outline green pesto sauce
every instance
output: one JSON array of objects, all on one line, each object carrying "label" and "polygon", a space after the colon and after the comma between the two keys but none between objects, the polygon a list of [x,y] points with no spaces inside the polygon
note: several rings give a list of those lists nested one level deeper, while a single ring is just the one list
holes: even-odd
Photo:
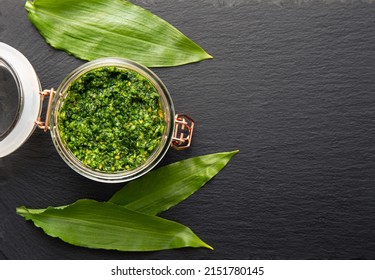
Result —
[{"label": "green pesto sauce", "polygon": [[116,67],[102,67],[86,73],[76,80],[72,82],[66,93],[66,97],[58,113],[58,127],[61,138],[71,152],[83,163],[93,169],[109,173],[130,170],[142,165],[152,153],[160,142],[165,128],[163,112],[161,107],[160,96],[153,84],[146,78],[135,71]]}]

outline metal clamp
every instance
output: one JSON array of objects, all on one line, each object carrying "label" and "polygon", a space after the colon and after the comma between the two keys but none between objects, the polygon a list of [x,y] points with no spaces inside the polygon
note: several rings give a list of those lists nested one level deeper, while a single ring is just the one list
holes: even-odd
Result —
[{"label": "metal clamp", "polygon": [[41,99],[42,104],[43,104],[45,97],[49,96],[49,100],[47,108],[46,116],[45,117],[45,122],[41,121],[41,116],[39,116],[35,122],[35,124],[38,128],[42,129],[46,132],[49,128],[50,114],[52,108],[52,104],[53,98],[56,92],[55,92],[53,88],[49,90],[44,90],[41,92],[39,92]]},{"label": "metal clamp", "polygon": [[192,139],[193,132],[195,124],[194,120],[189,117],[189,116],[182,114],[177,114],[175,117],[175,127],[171,145],[174,149],[178,150],[182,150],[190,147]]}]

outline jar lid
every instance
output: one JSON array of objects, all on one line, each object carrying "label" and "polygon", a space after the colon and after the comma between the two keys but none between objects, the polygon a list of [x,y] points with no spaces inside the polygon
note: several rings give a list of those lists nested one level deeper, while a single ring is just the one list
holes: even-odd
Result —
[{"label": "jar lid", "polygon": [[6,44],[0,42],[0,158],[5,157],[19,148],[29,137],[35,129],[35,122],[40,114],[42,105],[40,96],[41,86],[39,80],[35,71],[28,59],[21,53],[12,47]]}]

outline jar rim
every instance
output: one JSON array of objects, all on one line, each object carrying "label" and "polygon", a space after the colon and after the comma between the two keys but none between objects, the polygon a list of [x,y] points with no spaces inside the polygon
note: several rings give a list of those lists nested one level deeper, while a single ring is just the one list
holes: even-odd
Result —
[{"label": "jar rim", "polygon": [[[166,87],[157,75],[145,66],[133,61],[121,58],[113,58],[111,57],[98,59],[84,64],[73,71],[62,81],[56,92],[52,105],[50,120],[50,131],[54,145],[62,158],[71,168],[80,174],[90,179],[101,182],[116,183],[130,181],[143,175],[149,171],[159,163],[169,149],[172,139],[174,128],[174,118],[175,114],[174,107],[171,97]],[[61,138],[59,131],[58,115],[57,113],[63,102],[66,97],[66,93],[73,81],[77,80],[81,76],[89,72],[100,68],[113,66],[124,69],[135,71],[150,81],[156,89],[160,97],[165,124],[166,124],[162,138],[160,142],[153,152],[144,163],[134,169],[114,172],[106,172],[99,170],[90,168],[79,160],[70,150],[65,144]]]}]

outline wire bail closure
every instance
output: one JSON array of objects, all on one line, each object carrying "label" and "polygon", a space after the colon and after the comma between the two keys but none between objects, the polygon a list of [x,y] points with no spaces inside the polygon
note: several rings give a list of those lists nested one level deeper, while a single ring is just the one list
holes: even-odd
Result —
[{"label": "wire bail closure", "polygon": [[175,127],[171,145],[174,149],[179,150],[181,150],[189,148],[191,144],[195,123],[193,119],[192,119],[188,116],[184,114],[177,114],[175,117]]},{"label": "wire bail closure", "polygon": [[49,101],[48,103],[47,110],[45,118],[45,122],[41,121],[41,115],[39,116],[35,122],[35,125],[39,128],[44,130],[45,132],[49,130],[50,114],[52,108],[52,104],[53,98],[56,92],[53,88],[49,90],[44,90],[40,92],[39,93],[41,97],[41,102],[43,105],[44,100],[47,96],[49,97]]}]

